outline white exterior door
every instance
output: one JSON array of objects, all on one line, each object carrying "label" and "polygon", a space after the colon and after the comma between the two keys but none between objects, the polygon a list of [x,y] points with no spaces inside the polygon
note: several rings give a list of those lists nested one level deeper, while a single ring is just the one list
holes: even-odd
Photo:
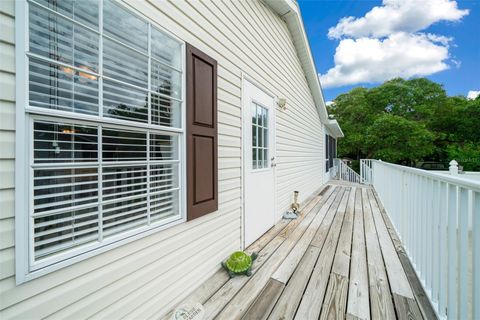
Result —
[{"label": "white exterior door", "polygon": [[245,248],[264,234],[267,230],[273,226],[275,222],[275,141],[275,98],[245,79],[244,83],[243,108],[243,123],[244,137],[243,141],[244,153],[244,234]]}]

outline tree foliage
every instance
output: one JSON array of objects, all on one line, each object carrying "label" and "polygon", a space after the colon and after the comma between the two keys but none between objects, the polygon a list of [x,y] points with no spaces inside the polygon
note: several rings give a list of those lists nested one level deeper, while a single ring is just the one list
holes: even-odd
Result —
[{"label": "tree foliage", "polygon": [[338,147],[339,156],[355,159],[368,158],[376,158],[391,162],[412,165],[419,161],[437,161],[447,163],[452,159],[457,160],[467,170],[480,170],[480,96],[473,100],[469,100],[462,96],[449,97],[441,85],[424,78],[408,80],[397,78],[371,89],[359,87],[337,97],[329,108],[329,112],[338,120],[346,137],[339,140]]}]

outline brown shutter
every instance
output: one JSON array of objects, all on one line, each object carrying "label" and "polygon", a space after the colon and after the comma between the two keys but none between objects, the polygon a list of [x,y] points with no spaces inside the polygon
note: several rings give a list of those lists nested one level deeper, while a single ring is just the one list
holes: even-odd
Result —
[{"label": "brown shutter", "polygon": [[187,220],[191,220],[218,210],[217,143],[217,61],[187,43],[186,47],[187,89],[187,112],[186,116],[187,140]]}]

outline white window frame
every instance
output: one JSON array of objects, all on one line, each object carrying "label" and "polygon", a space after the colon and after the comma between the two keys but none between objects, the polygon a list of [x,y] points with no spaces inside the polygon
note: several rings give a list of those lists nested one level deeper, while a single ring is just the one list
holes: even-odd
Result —
[{"label": "white window frame", "polygon": [[[125,2],[117,0],[112,1],[149,23],[149,30],[153,26],[181,43],[181,62],[182,74],[181,83],[182,89],[180,106],[181,110],[181,128],[174,128],[113,118],[111,119],[101,118],[102,100],[99,100],[99,116],[92,116],[76,113],[29,106],[28,66],[29,22],[29,11],[30,0],[17,0],[15,4],[16,17],[15,21],[16,89],[15,178],[15,272],[17,285],[36,278],[115,248],[145,237],[186,221],[186,64],[185,41],[156,23]],[[148,132],[163,133],[178,136],[179,186],[179,215],[163,220],[161,224],[143,226],[111,237],[99,246],[86,245],[73,248],[46,259],[44,265],[38,264],[32,270],[33,250],[31,242],[33,235],[30,224],[32,209],[33,189],[31,180],[30,163],[33,158],[33,119],[63,120],[91,124],[106,124],[110,127],[119,127],[126,130],[138,128]],[[99,50],[99,73],[102,74],[101,67],[103,53],[100,45]],[[102,82],[98,82],[99,97],[103,96]],[[102,27],[102,14],[99,18],[99,31]],[[103,8],[103,0],[99,0],[99,7]],[[150,151],[147,142],[147,154]],[[151,74],[148,72],[149,84]],[[149,58],[149,71],[151,67]]]}]

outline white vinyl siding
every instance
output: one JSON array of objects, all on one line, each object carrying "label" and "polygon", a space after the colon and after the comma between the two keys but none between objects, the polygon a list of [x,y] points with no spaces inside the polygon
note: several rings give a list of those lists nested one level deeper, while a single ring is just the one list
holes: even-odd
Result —
[{"label": "white vinyl siding", "polygon": [[[219,206],[218,211],[187,223],[178,225],[106,252],[16,287],[12,270],[0,283],[0,292],[3,298],[0,315],[6,318],[47,317],[60,319],[81,317],[112,318],[158,318],[218,269],[220,261],[233,251],[241,248],[242,159],[241,82],[243,71],[274,94],[287,99],[286,111],[277,109],[276,139],[277,143],[277,210],[278,218],[291,202],[293,190],[300,190],[300,201],[323,185],[324,160],[323,139],[324,131],[288,30],[281,18],[259,1],[177,1],[149,0],[128,2],[140,12],[183,40],[192,44],[218,61],[218,128]],[[13,271],[13,252],[1,261],[10,261]],[[0,81],[7,84],[10,80],[1,75]],[[13,161],[9,173],[13,178]]]}]

